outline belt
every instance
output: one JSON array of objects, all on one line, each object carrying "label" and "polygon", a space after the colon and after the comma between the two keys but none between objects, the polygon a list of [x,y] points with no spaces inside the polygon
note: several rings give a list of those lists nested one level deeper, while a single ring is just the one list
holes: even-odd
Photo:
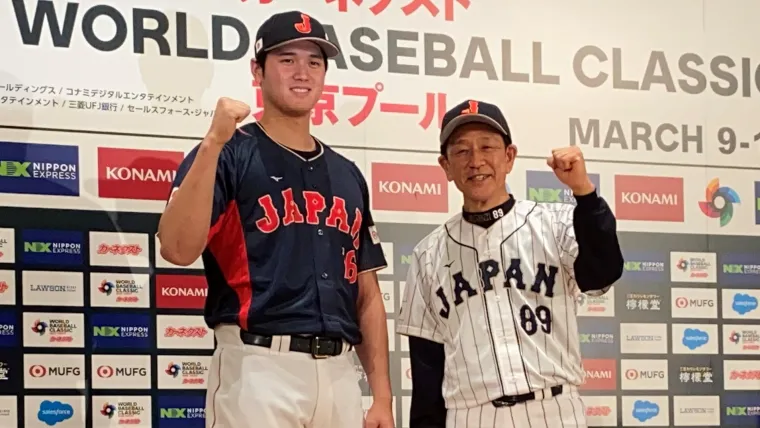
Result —
[{"label": "belt", "polygon": [[[536,399],[536,392],[529,392],[521,395],[505,396],[496,399],[491,402],[496,407],[510,407],[523,402],[534,400]],[[551,397],[559,395],[563,392],[563,386],[561,385],[550,387]],[[544,394],[544,398],[549,398]]]},{"label": "belt", "polygon": [[[343,350],[344,344],[343,340],[334,338],[314,336],[290,336],[290,342],[289,351],[311,354],[316,359],[322,359],[340,355]],[[257,335],[240,329],[240,337],[243,343],[249,345],[271,348],[273,340],[272,336]],[[349,344],[349,350],[351,349]]]}]

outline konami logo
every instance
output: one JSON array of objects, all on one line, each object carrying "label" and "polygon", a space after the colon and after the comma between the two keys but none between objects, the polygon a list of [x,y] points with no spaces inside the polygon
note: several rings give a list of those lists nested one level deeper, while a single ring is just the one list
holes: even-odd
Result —
[{"label": "konami logo", "polygon": [[448,212],[448,182],[443,171],[438,166],[424,165],[377,163],[373,163],[371,167],[372,183],[372,209],[378,210],[444,213]]},{"label": "konami logo", "polygon": [[205,277],[200,275],[156,275],[156,307],[161,308],[184,309],[203,309],[207,295],[208,288]]},{"label": "konami logo", "polygon": [[616,360],[612,359],[584,359],[582,363],[585,373],[585,378],[584,382],[580,387],[584,390],[612,390],[616,389],[616,379],[617,367]]},{"label": "konami logo", "polygon": [[615,175],[615,213],[618,219],[626,220],[684,222],[683,185],[683,178],[677,177],[660,177]]},{"label": "konami logo", "polygon": [[110,148],[100,147],[98,151],[98,174],[99,196],[107,198],[154,200],[165,200],[168,196],[178,168],[184,157],[183,152]]}]

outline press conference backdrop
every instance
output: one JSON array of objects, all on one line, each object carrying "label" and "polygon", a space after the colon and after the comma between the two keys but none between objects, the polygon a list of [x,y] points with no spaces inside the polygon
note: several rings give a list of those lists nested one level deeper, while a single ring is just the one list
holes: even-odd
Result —
[{"label": "press conference backdrop", "polygon": [[[392,333],[411,250],[420,238],[461,208],[461,197],[436,166],[436,138],[445,108],[470,97],[493,101],[505,109],[520,154],[507,183],[516,198],[574,203],[572,196],[547,170],[543,158],[555,147],[578,144],[584,151],[593,180],[616,213],[627,263],[625,274],[608,295],[578,301],[585,372],[585,412],[592,426],[760,426],[760,199],[758,103],[760,88],[757,17],[760,5],[751,1],[527,2],[492,0],[254,0],[203,2],[31,1],[11,0],[0,6],[0,206],[0,427],[203,427],[205,388],[214,341],[201,316],[206,287],[200,261],[185,269],[162,260],[154,231],[178,163],[205,133],[218,96],[236,97],[253,105],[252,121],[260,114],[261,98],[248,69],[257,26],[271,13],[299,6],[326,23],[329,37],[343,48],[343,55],[330,63],[325,92],[312,117],[314,133],[357,163],[369,180],[373,211],[390,265],[379,276]],[[411,378],[407,341],[390,333],[391,369],[397,425],[407,427]],[[357,377],[369,406],[372,396],[357,360]]]}]

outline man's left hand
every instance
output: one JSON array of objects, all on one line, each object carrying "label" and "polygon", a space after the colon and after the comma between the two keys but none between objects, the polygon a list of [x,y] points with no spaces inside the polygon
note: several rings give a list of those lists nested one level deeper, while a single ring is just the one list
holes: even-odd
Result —
[{"label": "man's left hand", "polygon": [[592,193],[596,188],[588,176],[583,155],[579,147],[575,146],[571,146],[552,150],[552,155],[547,158],[547,165],[552,168],[555,174],[560,181],[571,189],[575,195],[580,196]]},{"label": "man's left hand", "polygon": [[395,422],[393,418],[393,414],[390,403],[379,403],[373,403],[365,416],[364,428],[395,428]]}]

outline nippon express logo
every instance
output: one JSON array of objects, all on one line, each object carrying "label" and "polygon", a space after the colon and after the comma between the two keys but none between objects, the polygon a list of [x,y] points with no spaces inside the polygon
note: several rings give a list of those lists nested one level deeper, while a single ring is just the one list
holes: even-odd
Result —
[{"label": "nippon express logo", "polygon": [[660,273],[665,271],[665,262],[657,261],[659,262],[649,261],[627,261],[624,265],[624,270],[627,272],[660,272]]},{"label": "nippon express logo", "polygon": [[0,193],[71,196],[79,196],[79,163],[77,146],[0,142]]},{"label": "nippon express logo", "polygon": [[613,334],[609,333],[580,333],[580,344],[589,344],[593,345],[596,344],[613,345],[615,342],[615,338]]},{"label": "nippon express logo", "polygon": [[760,397],[756,394],[725,394],[721,399],[724,409],[724,413],[725,417],[723,426],[729,425],[752,426],[758,426],[760,423]]},{"label": "nippon express logo", "polygon": [[37,265],[41,264],[62,265],[81,265],[83,262],[83,233],[75,231],[47,230],[22,230],[23,250],[22,259],[24,263]]},{"label": "nippon express logo", "polygon": [[91,318],[93,339],[93,348],[140,348],[144,349],[149,347],[151,343],[151,338],[149,324],[149,315],[93,314]]},{"label": "nippon express logo", "polygon": [[642,251],[625,251],[624,276],[624,280],[642,280],[640,281],[657,280],[663,278],[667,268],[666,264],[667,256],[664,254],[659,254]]},{"label": "nippon express logo", "polygon": [[[552,171],[529,171],[526,172],[526,181],[527,185],[526,194],[528,199],[536,202],[577,204],[571,190],[559,181]],[[589,174],[590,179],[596,188],[600,193],[600,181],[599,174]]]},{"label": "nippon express logo", "polygon": [[693,351],[698,348],[703,346],[709,342],[709,334],[703,330],[691,328],[686,328],[684,332],[682,340],[682,344],[687,348]]},{"label": "nippon express logo", "polygon": [[660,409],[659,405],[650,401],[644,400],[636,400],[634,403],[632,413],[633,418],[634,418],[640,422],[643,423],[659,415]]},{"label": "nippon express logo", "polygon": [[18,337],[16,330],[16,315],[12,312],[0,312],[0,347],[13,347],[17,346]]},{"label": "nippon express logo", "polygon": [[736,293],[733,298],[732,302],[731,307],[733,311],[740,315],[745,315],[757,309],[758,307],[758,299],[751,295],[743,293]]},{"label": "nippon express logo", "polygon": [[158,428],[205,428],[205,397],[196,395],[184,395],[180,396],[158,396],[159,416]]},{"label": "nippon express logo", "polygon": [[706,217],[718,219],[721,227],[728,225],[731,221],[734,215],[734,205],[741,203],[738,193],[733,189],[726,186],[721,186],[718,178],[713,178],[706,187],[705,191],[706,195],[705,200],[699,202],[699,208]]},{"label": "nippon express logo", "polygon": [[46,400],[41,402],[37,415],[37,419],[49,426],[52,426],[70,419],[74,416],[74,409],[70,404],[59,401],[52,401]]},{"label": "nippon express logo", "polygon": [[744,253],[731,253],[720,255],[719,281],[722,283],[750,285],[754,286],[760,282],[760,254]]}]

